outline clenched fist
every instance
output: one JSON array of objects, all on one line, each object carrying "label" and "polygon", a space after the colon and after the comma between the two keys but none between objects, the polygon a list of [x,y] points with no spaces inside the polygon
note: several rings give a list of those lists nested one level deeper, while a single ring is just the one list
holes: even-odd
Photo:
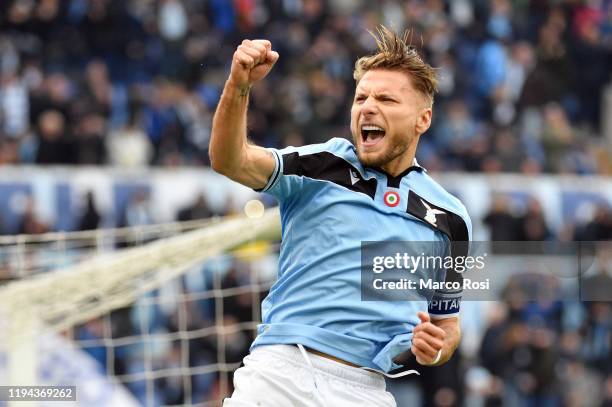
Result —
[{"label": "clenched fist", "polygon": [[417,362],[422,365],[430,365],[435,363],[439,360],[438,356],[438,352],[442,349],[446,333],[443,329],[431,323],[429,315],[423,312],[416,313],[421,321],[413,330],[412,344],[411,351],[416,357]]},{"label": "clenched fist", "polygon": [[229,80],[236,86],[241,87],[249,86],[253,83],[265,77],[279,58],[279,54],[273,50],[270,41],[266,40],[244,40],[240,46],[238,46],[233,56],[230,76]]}]

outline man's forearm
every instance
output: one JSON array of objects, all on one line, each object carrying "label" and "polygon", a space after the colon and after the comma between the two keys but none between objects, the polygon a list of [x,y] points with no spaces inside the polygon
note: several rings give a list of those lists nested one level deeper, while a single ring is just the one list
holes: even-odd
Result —
[{"label": "man's forearm", "polygon": [[237,86],[233,84],[228,80],[225,85],[224,89],[215,113],[213,119],[209,152],[212,167],[216,171],[228,175],[230,175],[240,168],[246,144],[246,121],[250,86]]},{"label": "man's forearm", "polygon": [[445,331],[445,336],[443,342],[441,357],[437,363],[433,364],[434,367],[445,363],[452,357],[460,342],[461,334],[459,320],[458,318],[447,318],[449,319],[433,320],[432,323]]},{"label": "man's forearm", "polygon": [[417,315],[421,322],[414,327],[410,352],[406,352],[396,357],[395,362],[399,364],[406,364],[410,355],[414,355],[418,363],[425,366],[435,366],[443,364],[451,358],[459,344],[460,338],[460,325],[458,317],[453,317],[436,320],[432,320],[429,314],[420,310]]}]

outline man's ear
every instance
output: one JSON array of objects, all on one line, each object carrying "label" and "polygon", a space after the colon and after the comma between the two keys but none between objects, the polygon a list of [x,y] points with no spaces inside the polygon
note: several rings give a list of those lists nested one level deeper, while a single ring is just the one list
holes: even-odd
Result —
[{"label": "man's ear", "polygon": [[420,135],[427,131],[431,125],[432,113],[432,107],[425,107],[419,112],[417,118],[416,122],[415,129],[416,134]]}]

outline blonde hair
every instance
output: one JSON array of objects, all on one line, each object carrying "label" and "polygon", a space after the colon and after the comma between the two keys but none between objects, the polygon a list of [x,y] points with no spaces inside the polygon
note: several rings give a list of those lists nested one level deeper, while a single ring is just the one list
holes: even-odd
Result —
[{"label": "blonde hair", "polygon": [[366,72],[375,69],[385,69],[407,73],[412,83],[416,90],[426,97],[430,105],[433,105],[434,94],[437,90],[437,81],[434,69],[422,59],[416,50],[411,44],[410,35],[410,31],[406,30],[401,39],[396,33],[382,25],[377,27],[376,33],[369,32],[375,39],[379,50],[375,54],[362,57],[356,61],[353,76],[357,83],[358,83]]}]

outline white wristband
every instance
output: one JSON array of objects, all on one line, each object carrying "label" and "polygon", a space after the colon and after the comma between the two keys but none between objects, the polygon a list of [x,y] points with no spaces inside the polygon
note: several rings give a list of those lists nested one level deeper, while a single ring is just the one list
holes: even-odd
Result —
[{"label": "white wristband", "polygon": [[440,358],[441,360],[442,353],[442,349],[440,349],[437,354],[435,358],[429,365],[434,365],[439,362]]}]

